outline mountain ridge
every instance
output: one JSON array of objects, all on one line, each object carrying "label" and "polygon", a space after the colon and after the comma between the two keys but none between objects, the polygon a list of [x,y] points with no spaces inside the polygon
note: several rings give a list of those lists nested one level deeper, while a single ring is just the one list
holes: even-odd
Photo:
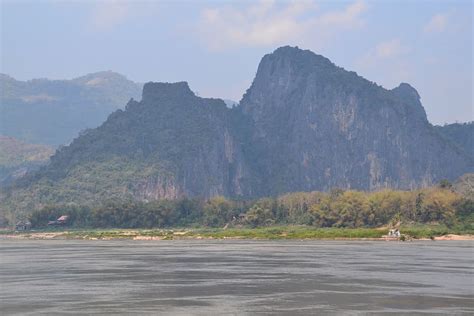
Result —
[{"label": "mountain ridge", "polygon": [[24,204],[40,206],[49,203],[100,203],[106,197],[147,201],[166,198],[191,197],[207,198],[219,195],[235,198],[248,198],[275,195],[287,192],[321,190],[326,191],[336,187],[347,189],[376,190],[386,188],[411,189],[430,185],[444,178],[453,179],[472,170],[472,159],[440,136],[428,121],[416,90],[407,84],[388,90],[337,66],[324,57],[292,47],[282,47],[263,57],[254,80],[238,105],[230,110],[223,100],[197,97],[186,82],[168,83],[145,83],[141,101],[130,100],[124,109],[113,112],[102,125],[79,136],[71,144],[57,151],[49,164],[5,194],[0,208],[24,212]]},{"label": "mountain ridge", "polygon": [[0,134],[17,138],[25,142],[57,146],[67,144],[82,130],[96,127],[103,122],[112,111],[123,107],[130,98],[139,96],[142,88],[142,84],[130,81],[123,75],[110,71],[102,71],[68,80],[34,79],[26,81],[17,80],[5,74],[0,75],[1,93],[0,98],[0,113],[2,113],[0,124]]}]

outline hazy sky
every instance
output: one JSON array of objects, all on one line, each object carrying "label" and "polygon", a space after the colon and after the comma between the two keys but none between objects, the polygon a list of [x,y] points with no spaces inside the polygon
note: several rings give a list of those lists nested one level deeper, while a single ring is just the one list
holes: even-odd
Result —
[{"label": "hazy sky", "polygon": [[418,90],[431,122],[436,123],[473,120],[473,20],[473,1],[197,1],[43,1],[1,0],[1,72],[22,80],[41,77],[67,79],[102,70],[118,71],[134,81],[188,81],[192,89],[201,95],[239,100],[252,81],[261,57],[282,45],[298,46],[326,56],[339,66],[355,71],[366,78],[390,89],[402,82],[408,82]]}]

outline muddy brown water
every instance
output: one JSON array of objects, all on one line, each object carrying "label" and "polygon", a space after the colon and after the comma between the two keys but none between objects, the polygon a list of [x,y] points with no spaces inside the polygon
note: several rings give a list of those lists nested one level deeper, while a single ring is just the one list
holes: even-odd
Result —
[{"label": "muddy brown water", "polygon": [[341,241],[271,241],[214,240],[139,241],[21,240],[0,239],[0,315],[118,315],[327,315],[385,315],[474,314],[474,241],[385,242]]}]

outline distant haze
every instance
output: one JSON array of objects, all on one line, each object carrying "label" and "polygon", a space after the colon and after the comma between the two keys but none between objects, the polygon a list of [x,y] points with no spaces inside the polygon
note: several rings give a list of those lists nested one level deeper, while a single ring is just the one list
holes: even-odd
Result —
[{"label": "distant haze", "polygon": [[112,70],[123,74],[135,82],[160,81],[170,82],[187,81],[202,97],[216,97],[239,101],[255,75],[255,70],[261,57],[276,47],[287,44],[312,50],[331,59],[334,63],[374,81],[388,89],[398,86],[400,82],[409,82],[419,93],[431,123],[438,124],[448,122],[473,120],[472,1],[348,1],[294,1],[238,1],[232,2],[198,1],[155,2],[149,1],[23,1],[1,0],[1,60],[0,71],[20,80],[44,77],[52,79],[70,79],[88,73],[104,70]]}]

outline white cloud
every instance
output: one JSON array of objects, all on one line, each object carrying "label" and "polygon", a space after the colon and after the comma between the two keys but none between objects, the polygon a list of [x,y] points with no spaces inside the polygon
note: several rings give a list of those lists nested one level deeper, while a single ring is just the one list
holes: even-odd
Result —
[{"label": "white cloud", "polygon": [[345,10],[338,12],[330,12],[323,15],[320,19],[320,24],[322,25],[335,26],[339,25],[340,26],[363,26],[363,21],[358,17],[367,9],[367,5],[361,1],[357,1],[350,5],[345,8]]},{"label": "white cloud", "polygon": [[91,12],[88,18],[87,25],[91,30],[96,31],[106,32],[114,30],[117,27],[131,20],[138,19],[142,19],[146,17],[156,17],[159,12],[159,7],[160,3],[157,1],[142,1],[120,0],[101,0],[95,2],[92,7]]},{"label": "white cloud", "polygon": [[381,62],[384,62],[388,60],[392,60],[409,53],[411,49],[407,46],[403,45],[399,38],[395,38],[393,39],[381,42],[371,49],[363,56],[356,61],[356,65],[359,67],[368,68],[375,66]]},{"label": "white cloud", "polygon": [[447,26],[448,20],[448,14],[435,14],[430,20],[424,27],[424,32],[430,33],[435,32],[441,32],[445,30]]},{"label": "white cloud", "polygon": [[398,37],[390,40],[384,41],[377,44],[364,55],[356,61],[354,67],[363,73],[370,72],[370,78],[376,78],[377,76],[373,75],[372,72],[381,73],[386,73],[384,82],[390,82],[390,84],[403,81],[407,81],[411,75],[411,68],[409,66],[405,57],[411,50],[408,46],[404,45]]},{"label": "white cloud", "polygon": [[287,3],[278,2],[270,0],[262,0],[254,4],[243,7],[227,6],[219,8],[209,8],[202,11],[198,27],[199,34],[212,49],[224,49],[239,46],[266,46],[303,40],[310,38],[314,41],[323,41],[342,29],[350,29],[362,26],[363,22],[361,15],[367,8],[364,2],[358,1],[345,7],[340,11],[322,13],[318,12],[318,8],[314,1],[294,1]]},{"label": "white cloud", "polygon": [[405,46],[402,45],[400,39],[397,38],[377,44],[375,48],[371,54],[374,55],[375,58],[382,59],[390,58],[405,54],[409,52],[409,48]]}]

